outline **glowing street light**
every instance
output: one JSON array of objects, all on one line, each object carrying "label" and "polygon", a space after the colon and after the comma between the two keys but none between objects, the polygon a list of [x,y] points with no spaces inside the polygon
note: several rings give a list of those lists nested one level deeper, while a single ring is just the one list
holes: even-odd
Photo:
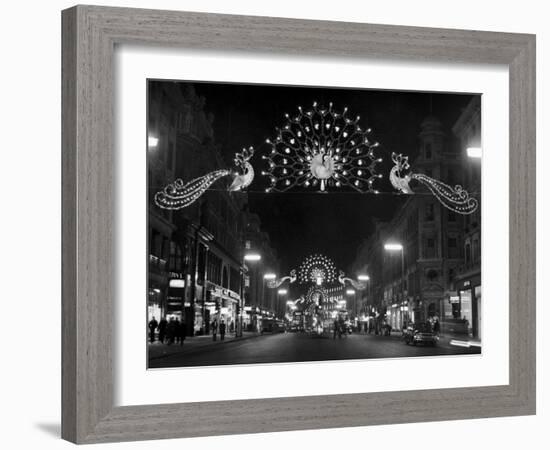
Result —
[{"label": "glowing street light", "polygon": [[264,274],[264,279],[269,280],[274,280],[276,278],[276,274],[272,273],[268,273]]},{"label": "glowing street light", "polygon": [[384,245],[384,249],[388,251],[403,251],[403,245],[399,243],[387,243]]},{"label": "glowing street light", "polygon": [[468,147],[466,151],[467,151],[467,156],[470,158],[481,158],[482,156],[482,148],[480,147]]},{"label": "glowing street light", "polygon": [[279,295],[286,295],[288,291],[285,289],[280,289],[277,291]]},{"label": "glowing street light", "polygon": [[361,281],[369,281],[370,279],[370,277],[368,275],[364,274],[359,274],[357,277],[358,280]]},{"label": "glowing street light", "polygon": [[292,306],[294,305],[294,301],[290,300],[289,299],[286,303],[287,305]]},{"label": "glowing street light", "polygon": [[[401,302],[405,302],[405,289],[404,285],[405,281],[404,256],[404,246],[400,243],[393,242],[389,242],[384,245],[384,249],[391,252],[394,251],[400,251],[401,255]],[[403,313],[401,309],[401,317]],[[402,321],[402,316],[401,319]]]},{"label": "glowing street light", "polygon": [[261,255],[256,253],[248,253],[250,254],[245,254],[244,259],[246,261],[257,261],[261,260]]},{"label": "glowing street light", "polygon": [[346,294],[349,295],[353,295],[355,294],[355,290],[351,289],[347,289],[349,290],[346,290]]},{"label": "glowing street light", "polygon": [[154,148],[158,146],[158,143],[159,139],[155,137],[151,136],[149,136],[148,139],[148,146],[152,148]]}]

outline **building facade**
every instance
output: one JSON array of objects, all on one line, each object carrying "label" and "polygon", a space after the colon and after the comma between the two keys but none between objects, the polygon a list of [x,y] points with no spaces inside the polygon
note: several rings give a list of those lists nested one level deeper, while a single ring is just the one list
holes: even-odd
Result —
[{"label": "building facade", "polygon": [[245,293],[245,313],[244,317],[246,329],[261,331],[262,321],[268,319],[283,318],[285,311],[286,297],[279,294],[279,290],[268,288],[266,274],[274,274],[279,277],[280,270],[276,252],[271,243],[268,233],[262,230],[260,217],[254,213],[246,212],[245,243],[245,252],[252,253],[260,255],[261,260],[245,262],[246,268]]},{"label": "building facade", "polygon": [[[466,271],[466,242],[473,242],[477,235],[466,224],[475,222],[474,217],[457,214],[445,208],[426,190],[414,185],[415,194],[406,198],[389,222],[376,222],[374,232],[360,245],[351,269],[352,273],[368,273],[370,278],[366,290],[360,293],[360,306],[366,315],[377,317],[395,329],[402,329],[407,323],[425,321],[429,318],[436,317],[441,320],[442,330],[474,334],[478,331],[470,325],[476,321],[475,313],[466,301],[467,294],[456,293],[462,274],[473,284],[472,274]],[[412,163],[415,171],[446,182],[450,185],[463,184],[473,191],[478,190],[464,176],[464,169],[471,162],[463,160],[465,153],[463,142],[446,133],[440,121],[433,116],[429,116],[421,124],[418,155]],[[472,114],[472,110],[466,109],[457,122],[479,123],[479,117],[466,121],[463,116]],[[402,249],[392,251],[385,248],[385,243],[400,243]],[[452,128],[456,135],[462,128],[456,126]],[[471,288],[470,295],[474,295],[475,288]]]},{"label": "building facade", "polygon": [[208,333],[213,320],[226,322],[228,331],[235,330],[241,297],[245,224],[244,207],[247,201],[245,193],[230,194],[224,189],[226,181],[221,179],[204,195],[189,207],[173,212],[156,207],[153,198],[156,192],[177,178],[188,180],[227,166],[222,157],[219,147],[215,145],[212,125],[213,117],[205,112],[205,100],[196,94],[192,86],[165,82],[149,82],[148,123],[149,146],[147,155],[148,171],[148,246],[149,250],[148,279],[148,317],[176,317],[185,323],[188,335]]},{"label": "building facade", "polygon": [[453,127],[453,132],[459,140],[464,160],[464,168],[462,182],[470,191],[475,193],[479,203],[478,209],[470,215],[464,217],[463,230],[463,259],[457,270],[454,282],[454,291],[451,302],[452,303],[451,314],[456,318],[460,318],[468,322],[466,325],[471,336],[481,339],[482,294],[481,289],[481,209],[481,158],[475,158],[469,157],[466,150],[470,148],[481,148],[481,98],[477,95],[470,102]]}]

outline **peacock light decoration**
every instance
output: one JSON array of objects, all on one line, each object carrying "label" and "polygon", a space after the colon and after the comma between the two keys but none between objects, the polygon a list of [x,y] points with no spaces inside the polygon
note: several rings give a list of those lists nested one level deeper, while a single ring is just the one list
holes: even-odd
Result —
[{"label": "peacock light decoration", "polygon": [[270,185],[265,192],[283,192],[295,187],[316,188],[325,193],[328,187],[343,188],[347,187],[359,192],[377,192],[374,188],[374,182],[383,176],[376,173],[376,165],[383,160],[375,155],[375,149],[379,144],[369,139],[370,129],[363,130],[359,124],[359,116],[353,119],[347,116],[347,107],[340,113],[333,110],[333,104],[329,103],[329,107],[323,107],[314,101],[312,109],[305,111],[299,106],[297,115],[284,114],[287,120],[283,127],[277,130],[276,138],[265,140],[271,147],[271,152],[261,157],[267,161],[268,168],[261,173],[269,178]]},{"label": "peacock light decoration", "polygon": [[295,282],[297,278],[295,269],[294,269],[290,271],[290,275],[274,280],[271,280],[267,282],[267,286],[272,289],[274,289],[280,287],[286,280],[290,283],[294,283]]},{"label": "peacock light decoration", "polygon": [[321,286],[324,283],[332,283],[336,281],[336,267],[331,259],[323,255],[318,254],[314,254],[307,257],[300,266],[298,272],[298,281],[303,284],[308,283],[314,283]]},{"label": "peacock light decoration", "polygon": [[243,148],[242,152],[235,154],[234,162],[238,169],[237,171],[223,169],[214,171],[185,183],[180,179],[175,180],[174,182],[167,185],[163,190],[156,193],[154,197],[155,204],[159,207],[165,209],[177,210],[189,206],[199,198],[213,184],[218,180],[227,176],[232,176],[233,180],[228,189],[230,191],[239,191],[244,189],[252,183],[254,176],[254,171],[252,166],[249,162],[255,152],[252,146],[247,149]]},{"label": "peacock light decoration", "polygon": [[360,281],[355,280],[345,276],[345,272],[341,271],[339,273],[338,279],[339,283],[345,286],[346,282],[350,283],[355,289],[360,291],[366,289],[366,284]]},{"label": "peacock light decoration", "polygon": [[392,161],[395,163],[390,172],[389,179],[393,187],[402,194],[415,194],[409,184],[411,180],[415,180],[424,185],[438,200],[442,205],[448,209],[457,213],[466,215],[472,213],[478,209],[478,201],[474,198],[460,185],[456,185],[454,188],[440,181],[423,174],[417,173],[411,173],[408,161],[408,157],[401,154],[392,153]]}]

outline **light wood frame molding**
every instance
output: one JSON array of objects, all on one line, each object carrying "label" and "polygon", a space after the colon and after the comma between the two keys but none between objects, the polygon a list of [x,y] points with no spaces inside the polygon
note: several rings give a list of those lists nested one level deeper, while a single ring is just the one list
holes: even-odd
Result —
[{"label": "light wood frame molding", "polygon": [[[76,6],[62,12],[62,234],[62,438],[78,443],[87,443],[358,426],[381,424],[535,414],[535,39],[534,35],[352,23],[89,6]],[[248,400],[114,407],[112,351],[114,298],[113,227],[113,163],[115,150],[113,136],[113,55],[116,44],[146,44],[171,47],[330,57],[380,58],[507,65],[509,69],[510,101],[510,172],[509,385],[498,386]]]}]

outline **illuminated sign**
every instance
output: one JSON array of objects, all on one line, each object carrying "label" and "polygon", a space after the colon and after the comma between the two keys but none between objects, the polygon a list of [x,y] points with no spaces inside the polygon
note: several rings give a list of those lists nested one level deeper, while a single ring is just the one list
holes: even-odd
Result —
[{"label": "illuminated sign", "polygon": [[184,288],[185,286],[185,280],[181,279],[171,279],[169,282],[169,286],[172,288]]}]

